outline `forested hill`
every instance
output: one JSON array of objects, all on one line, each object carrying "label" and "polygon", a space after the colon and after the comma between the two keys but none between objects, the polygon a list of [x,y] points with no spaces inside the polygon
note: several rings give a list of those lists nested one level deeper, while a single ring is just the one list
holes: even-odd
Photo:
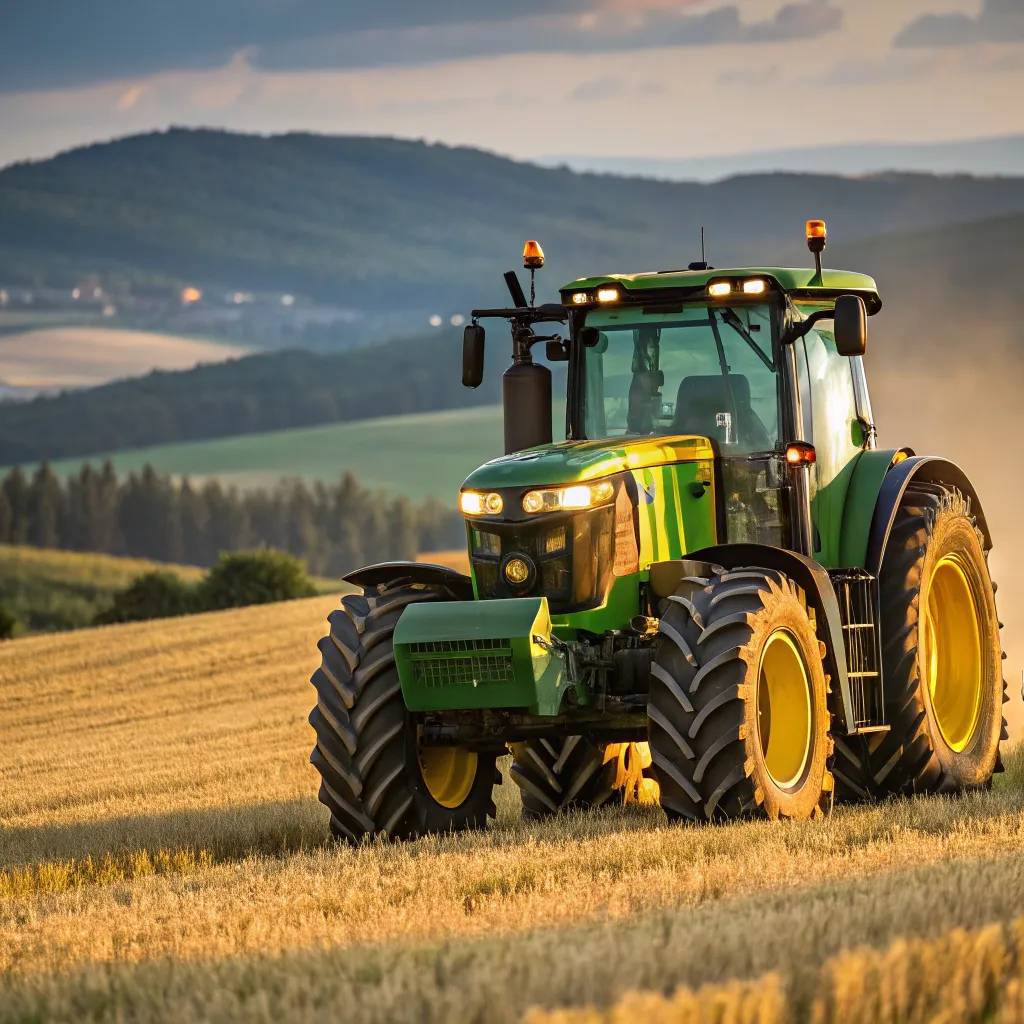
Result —
[{"label": "forested hill", "polygon": [[714,263],[769,261],[800,235],[805,218],[825,217],[836,241],[919,229],[1024,209],[1024,180],[893,174],[854,179],[815,175],[756,175],[710,184],[657,182],[546,169],[473,150],[380,138],[331,137],[296,134],[267,138],[204,130],[173,130],[78,149],[46,161],[14,165],[0,171],[0,283],[69,285],[81,272],[117,272],[129,280],[158,280],[293,292],[363,308],[403,309],[495,303],[504,299],[499,273],[514,264],[525,237],[539,237],[550,259],[541,282],[547,293],[579,273],[680,267],[698,256],[701,224],[708,229],[709,256]]},{"label": "forested hill", "polygon": [[[462,388],[460,332],[450,329],[329,356],[291,349],[179,372],[162,373],[26,402],[0,402],[0,466],[105,453],[163,444],[499,402],[500,375],[509,362],[510,344],[506,325],[489,325],[485,383],[473,392]],[[1024,361],[1024,323],[1020,315],[1019,283],[1024,277],[1024,213],[903,235],[841,243],[828,249],[831,264],[869,272],[878,280],[885,308],[870,324],[872,372],[905,372],[907,355],[941,361],[969,343],[978,352],[991,348],[997,335],[1011,359]],[[787,257],[806,261],[807,252],[794,247]],[[564,368],[556,365],[556,392],[561,390]]]},{"label": "forested hill", "polygon": [[400,339],[370,348],[330,355],[294,350],[263,354],[178,372],[154,372],[146,376],[27,402],[0,403],[0,466],[210,438],[496,402],[500,400],[499,375],[508,361],[508,330],[496,330],[488,347],[488,374],[484,385],[472,391],[461,386],[461,335],[454,330],[438,331],[421,338]]}]

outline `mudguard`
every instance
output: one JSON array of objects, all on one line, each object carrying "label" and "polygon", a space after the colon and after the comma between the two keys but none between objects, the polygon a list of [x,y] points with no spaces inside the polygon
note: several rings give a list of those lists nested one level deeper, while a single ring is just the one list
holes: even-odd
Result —
[{"label": "mudguard", "polygon": [[826,570],[818,562],[804,555],[781,548],[756,544],[726,544],[700,550],[687,555],[687,559],[699,560],[728,569],[744,567],[763,567],[784,573],[804,590],[809,604],[815,611],[819,627],[823,627],[828,638],[827,648],[824,660],[825,670],[839,685],[841,708],[836,708],[838,721],[848,735],[857,731],[851,695],[845,645],[839,606],[831,580]]},{"label": "mudguard", "polygon": [[986,552],[992,548],[991,533],[978,495],[967,475],[955,464],[939,457],[916,456],[907,458],[889,469],[881,483],[875,505],[863,568],[878,578],[887,542],[902,498],[911,481],[918,480],[956,487],[970,502],[971,511],[982,534]]},{"label": "mudguard", "polygon": [[377,564],[357,570],[342,577],[345,582],[367,589],[383,586],[420,585],[445,590],[455,601],[474,600],[472,579],[448,567],[416,562],[395,561]]}]

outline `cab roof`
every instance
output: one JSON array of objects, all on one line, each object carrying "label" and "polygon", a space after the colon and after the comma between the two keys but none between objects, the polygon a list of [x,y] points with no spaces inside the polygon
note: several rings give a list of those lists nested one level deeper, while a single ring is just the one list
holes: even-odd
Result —
[{"label": "cab roof", "polygon": [[571,293],[617,284],[625,291],[627,300],[634,295],[639,299],[648,292],[685,294],[690,292],[695,300],[705,295],[708,284],[714,281],[755,277],[765,278],[774,290],[785,292],[798,301],[832,300],[841,294],[856,294],[864,298],[869,314],[874,315],[882,306],[876,283],[870,276],[842,270],[823,270],[820,283],[813,268],[760,268],[731,268],[650,272],[631,274],[618,274],[581,278],[566,285],[561,290],[564,304],[572,306]]}]

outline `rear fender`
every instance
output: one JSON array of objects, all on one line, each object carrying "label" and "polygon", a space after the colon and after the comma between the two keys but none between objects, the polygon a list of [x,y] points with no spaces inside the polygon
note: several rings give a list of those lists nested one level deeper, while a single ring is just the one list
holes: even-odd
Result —
[{"label": "rear fender", "polygon": [[824,659],[825,671],[838,686],[842,704],[832,709],[845,733],[854,733],[856,729],[840,611],[834,588],[828,573],[818,562],[804,555],[781,548],[755,544],[724,544],[688,554],[688,560],[699,560],[728,570],[744,567],[760,567],[775,570],[785,574],[804,590],[809,605],[814,609],[819,629],[827,637],[826,652]]},{"label": "rear fender", "polygon": [[903,495],[913,480],[953,486],[969,501],[971,512],[984,539],[985,551],[992,549],[991,533],[981,502],[973,485],[965,473],[953,463],[939,457],[913,456],[893,465],[884,476],[877,493],[864,562],[864,568],[877,578],[880,572],[886,547]]},{"label": "rear fender", "polygon": [[387,588],[399,586],[422,586],[445,591],[454,601],[473,600],[474,594],[471,578],[448,567],[424,563],[395,561],[377,564],[357,570],[343,577],[343,581],[364,589]]}]

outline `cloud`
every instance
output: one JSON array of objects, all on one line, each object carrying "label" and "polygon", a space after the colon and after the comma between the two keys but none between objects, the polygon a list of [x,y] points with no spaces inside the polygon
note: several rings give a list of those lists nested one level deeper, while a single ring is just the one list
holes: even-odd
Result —
[{"label": "cloud", "polygon": [[814,38],[841,29],[844,12],[823,0],[782,5],[773,17],[760,21],[744,22],[736,5],[718,7],[703,13],[684,13],[681,9],[600,10],[578,15],[539,15],[496,26],[481,23],[419,28],[395,32],[370,31],[265,47],[259,54],[259,66],[277,70],[320,68],[361,68],[394,65],[416,65],[464,57],[522,53],[608,53],[663,47],[771,43]]},{"label": "cloud", "polygon": [[351,69],[426,64],[466,57],[528,53],[603,53],[655,47],[763,43],[814,38],[841,28],[843,12],[829,0],[804,0],[782,4],[770,18],[746,21],[735,3],[695,12],[714,0],[630,0],[514,0],[379,0],[354,5],[333,0],[114,0],[34,0],[5,13],[4,31],[0,34],[0,93],[58,87],[179,70],[219,68],[241,51],[249,52],[254,67],[277,70]]},{"label": "cloud", "polygon": [[984,0],[981,12],[977,17],[970,17],[961,13],[924,15],[906,27],[895,39],[895,45],[902,48],[953,47],[989,42],[1000,43],[1024,41],[1024,2],[1020,0]]},{"label": "cloud", "polygon": [[65,0],[17,0],[4,4],[0,37],[0,91],[48,88],[165,71],[222,66],[238,50],[332,35],[450,25],[470,21],[495,24],[548,11],[568,13],[592,8],[594,0],[465,0],[376,0],[361,3],[339,0]]}]

